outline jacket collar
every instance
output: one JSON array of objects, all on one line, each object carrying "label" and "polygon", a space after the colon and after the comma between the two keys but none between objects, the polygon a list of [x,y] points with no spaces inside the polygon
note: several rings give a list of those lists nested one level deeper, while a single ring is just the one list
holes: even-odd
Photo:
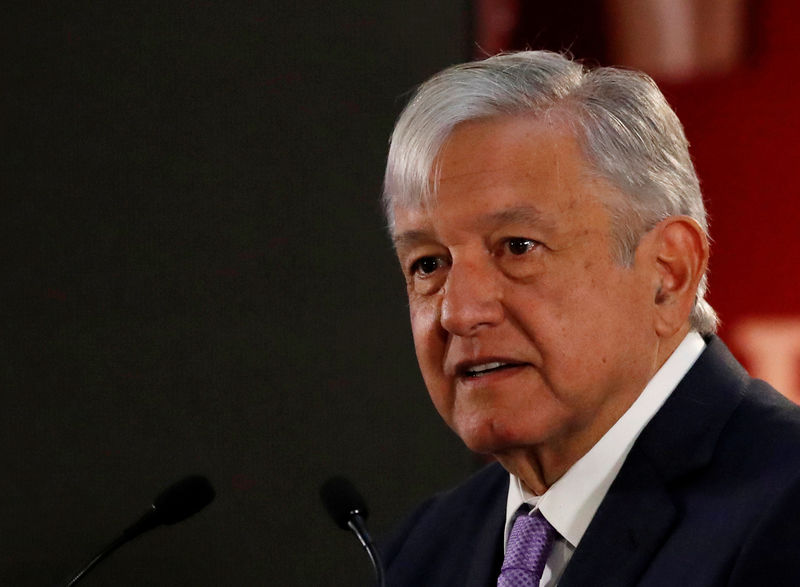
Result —
[{"label": "jacket collar", "polygon": [[677,519],[677,509],[668,488],[676,480],[706,466],[711,458],[721,431],[742,398],[749,377],[719,338],[713,336],[708,339],[706,349],[666,402],[642,432],[599,508],[559,583],[560,587],[591,585],[618,586],[634,584],[668,534]]}]

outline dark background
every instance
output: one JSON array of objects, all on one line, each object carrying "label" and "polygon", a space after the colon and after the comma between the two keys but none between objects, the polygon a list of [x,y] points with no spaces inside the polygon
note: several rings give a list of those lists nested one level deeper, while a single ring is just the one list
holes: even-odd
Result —
[{"label": "dark background", "polygon": [[[434,72],[482,53],[472,38],[473,0],[383,2],[350,0],[291,3],[195,1],[191,2],[15,2],[0,16],[0,235],[0,393],[0,585],[56,585],[145,510],[158,491],[188,473],[206,474],[219,495],[206,511],[180,525],[155,530],[110,557],[85,580],[84,585],[359,585],[368,582],[371,568],[355,539],[335,527],[318,503],[317,488],[332,473],[354,478],[371,505],[373,534],[382,535],[425,496],[454,484],[479,466],[430,406],[413,354],[403,284],[386,235],[378,202],[389,133],[412,88]],[[664,86],[687,130],[712,217],[712,302],[723,317],[723,334],[747,360],[746,344],[736,344],[736,327],[744,320],[776,317],[800,324],[797,178],[800,81],[794,75],[800,12],[794,0],[763,0],[758,19],[747,24],[757,41],[754,56],[733,73]],[[603,13],[592,0],[520,4],[526,24],[514,36],[515,47],[567,49],[591,62],[604,62]]]},{"label": "dark background", "polygon": [[35,2],[4,6],[2,21],[2,155],[3,247],[0,440],[0,585],[55,585],[143,512],[162,488],[188,473],[207,474],[219,497],[205,512],[180,525],[156,530],[113,555],[84,580],[86,585],[344,585],[370,577],[369,563],[355,539],[334,526],[318,503],[318,485],[334,472],[354,478],[374,509],[370,526],[380,535],[423,497],[458,480],[474,467],[472,458],[432,411],[413,357],[402,280],[385,233],[378,202],[388,137],[409,89],[436,70],[467,58],[468,16],[465,3],[409,1],[197,2]]}]

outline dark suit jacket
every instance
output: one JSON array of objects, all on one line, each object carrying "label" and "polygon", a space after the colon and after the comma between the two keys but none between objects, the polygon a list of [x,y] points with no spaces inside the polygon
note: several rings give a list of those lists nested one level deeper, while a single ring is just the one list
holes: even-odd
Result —
[{"label": "dark suit jacket", "polygon": [[[559,583],[559,587],[664,586],[677,587],[710,586],[800,586],[800,409],[763,382],[750,378],[717,337],[711,337],[703,354],[640,435],[594,517]],[[488,466],[460,486],[423,504],[382,549],[389,587],[424,586],[484,587],[495,584],[501,563],[508,475],[498,464]]]}]

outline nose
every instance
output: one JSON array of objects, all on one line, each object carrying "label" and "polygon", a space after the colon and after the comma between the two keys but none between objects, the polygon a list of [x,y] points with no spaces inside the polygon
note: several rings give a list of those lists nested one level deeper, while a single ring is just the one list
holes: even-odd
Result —
[{"label": "nose", "polygon": [[484,327],[496,325],[502,321],[504,313],[500,292],[499,277],[488,262],[484,263],[475,262],[463,263],[454,262],[449,270],[442,294],[440,323],[445,330],[457,336],[471,336]]}]

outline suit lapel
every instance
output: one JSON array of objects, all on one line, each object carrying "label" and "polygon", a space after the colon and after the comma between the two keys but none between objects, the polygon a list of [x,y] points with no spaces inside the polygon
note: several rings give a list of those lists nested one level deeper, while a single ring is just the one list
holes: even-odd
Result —
[{"label": "suit lapel", "polygon": [[502,565],[502,534],[504,525],[492,524],[493,528],[488,528],[475,542],[476,548],[470,557],[465,553],[463,564],[469,568],[463,585],[465,587],[485,587],[489,585],[495,585]]},{"label": "suit lapel", "polygon": [[461,586],[465,587],[483,587],[496,584],[503,557],[503,533],[505,526],[505,511],[508,489],[508,474],[503,470],[504,483],[503,483],[504,491],[496,492],[490,507],[486,509],[482,525],[477,533],[473,538],[472,548],[465,551],[463,565],[469,569]]},{"label": "suit lapel", "polygon": [[708,339],[708,347],[644,430],[636,442],[583,537],[559,583],[559,587],[578,587],[588,585],[607,587],[622,587],[636,584],[667,537],[679,514],[669,491],[669,485],[677,479],[706,466],[712,455],[720,432],[741,399],[748,376],[717,337]]},{"label": "suit lapel", "polygon": [[677,510],[656,471],[645,462],[631,455],[639,463],[623,467],[609,492],[603,501],[574,554],[559,584],[560,587],[601,586],[606,587],[632,585],[641,574],[665,538],[677,516]]}]

